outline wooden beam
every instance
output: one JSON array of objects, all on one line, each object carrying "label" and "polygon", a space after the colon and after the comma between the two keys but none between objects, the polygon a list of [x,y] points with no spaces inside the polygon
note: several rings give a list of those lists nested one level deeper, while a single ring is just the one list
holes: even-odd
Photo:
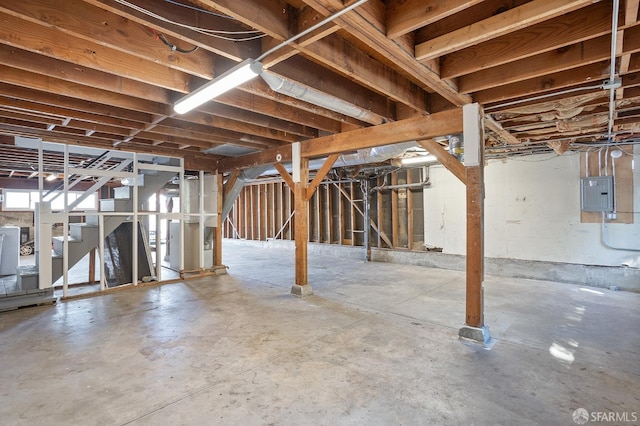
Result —
[{"label": "wooden beam", "polygon": [[[210,52],[200,49],[187,54],[180,54],[168,48],[149,30],[149,26],[133,22],[83,1],[75,2],[40,0],[2,2],[0,9],[13,15],[41,25],[49,26],[66,34],[128,54],[174,69],[204,78],[213,79],[213,57]],[[154,13],[162,15],[163,5],[159,4],[154,8]],[[200,19],[205,19],[205,14],[190,10],[189,14],[198,14]],[[163,15],[184,22],[174,15]],[[207,16],[207,20],[216,20],[211,16]],[[203,21],[199,21],[200,26],[206,25]],[[218,22],[225,20],[219,17]]]},{"label": "wooden beam", "polygon": [[[618,42],[616,48],[616,53],[622,53],[619,66],[619,74],[624,74],[628,72],[629,64],[632,55],[623,52],[628,49],[627,43],[628,33],[632,28],[618,31]],[[625,26],[630,26],[638,21],[638,15],[640,4],[640,0],[625,0],[624,15],[624,22]],[[624,88],[620,88],[616,90],[616,99],[624,99]],[[637,41],[637,37],[630,38]],[[622,44],[619,40],[623,40]]]},{"label": "wooden beam", "polygon": [[2,96],[0,87],[0,106],[13,111],[19,111],[32,114],[56,117],[63,117],[70,118],[90,124],[104,124],[119,127],[126,130],[138,128],[142,128],[143,124],[135,121],[121,119],[116,117],[101,116],[96,114],[83,112],[59,107]]},{"label": "wooden beam", "polygon": [[186,73],[146,60],[142,59],[111,49],[100,44],[68,35],[64,36],[64,42],[60,43],[61,38],[58,30],[26,21],[0,12],[0,19],[3,24],[0,30],[0,42],[36,53],[46,52],[48,56],[78,65],[84,66],[141,82],[146,83],[184,93],[189,92],[189,79]]},{"label": "wooden beam", "polygon": [[9,67],[33,73],[93,88],[97,88],[123,94],[145,100],[163,103],[170,103],[169,92],[162,88],[86,67],[44,56],[40,54],[9,46],[0,44],[0,64]]},{"label": "wooden beam", "polygon": [[282,178],[290,189],[291,191],[295,191],[295,184],[291,176],[286,169],[281,163],[277,162],[278,163],[274,163],[274,167],[279,173]]},{"label": "wooden beam", "polygon": [[[426,111],[426,102],[424,93],[416,86],[403,76],[379,62],[372,59],[367,53],[356,48],[342,38],[331,34],[339,29],[334,23],[329,25],[300,40],[292,46],[329,68],[337,70],[344,75],[367,86],[373,85],[380,92],[396,100],[407,104],[421,111]],[[247,17],[246,11],[241,12],[238,6],[234,5],[234,10],[241,15],[237,17],[254,28],[264,27],[266,33],[273,36],[275,40],[264,44],[265,49],[283,39],[282,17],[277,21],[266,21],[263,16]],[[319,13],[310,8],[305,8],[298,12],[302,15],[298,18],[298,31],[302,31],[316,20],[322,18]],[[296,54],[296,50],[290,48],[283,49],[280,55],[271,55],[263,61],[266,68],[271,68]],[[292,66],[291,62],[300,59],[296,58],[288,60],[287,64],[283,64],[287,69],[294,72],[301,68],[297,66]],[[356,93],[363,88],[354,86],[348,93]],[[370,92],[370,96],[376,96],[374,92]],[[383,74],[385,78],[376,77]],[[226,7],[232,6],[226,3]]]},{"label": "wooden beam", "polygon": [[[282,62],[291,57],[299,54],[299,49],[310,45],[322,39],[339,30],[339,26],[329,23],[306,35],[292,43],[270,54],[262,61],[266,68],[278,63]],[[319,13],[311,8],[302,8],[297,10],[296,22],[292,24],[298,34],[308,29],[324,18]],[[263,41],[262,50],[266,51],[281,43],[283,40],[273,39]]]},{"label": "wooden beam", "polygon": [[604,81],[609,75],[609,61],[605,61],[581,67],[506,85],[478,92],[474,95],[474,99],[481,104],[485,104],[522,97],[528,97],[538,94],[575,86],[584,85],[594,86]]},{"label": "wooden beam", "polygon": [[163,125],[200,132],[205,134],[217,128],[224,129],[238,133],[240,137],[245,134],[273,140],[273,145],[279,142],[295,142],[299,140],[298,136],[284,132],[261,126],[252,124],[237,120],[232,120],[196,111],[192,111],[177,118],[168,118],[162,121]]},{"label": "wooden beam", "polygon": [[289,9],[283,1],[277,0],[261,0],[258,2],[251,0],[196,0],[195,3],[199,3],[206,8],[211,8],[226,15],[231,16],[242,22],[252,28],[255,28],[277,39],[284,40],[289,38],[295,34],[291,34],[289,23]]},{"label": "wooden beam", "polygon": [[166,141],[176,137],[176,142],[180,138],[189,139],[201,142],[195,146],[210,147],[222,143],[226,143],[258,149],[262,149],[281,145],[282,143],[276,140],[229,130],[220,128],[195,126],[195,128],[186,123],[168,122],[172,125],[166,125],[162,122],[148,130],[135,135],[135,137],[156,139],[160,141]]},{"label": "wooden beam", "polygon": [[[69,97],[47,93],[38,89],[32,89],[4,83],[0,83],[0,104],[8,105],[4,98],[10,98],[13,100],[18,100],[43,104],[46,108],[40,107],[40,111],[53,113],[57,112],[49,108],[62,108],[80,112],[94,114],[98,116],[96,119],[86,121],[103,122],[103,116],[112,118],[116,120],[126,120],[121,121],[124,127],[139,128],[143,128],[144,124],[151,122],[152,118],[151,114],[134,111],[93,102],[87,100],[75,99]],[[64,110],[58,113],[68,117],[75,117],[72,115],[68,115]],[[135,122],[138,125],[130,125],[125,123]],[[33,111],[36,108],[26,108]],[[119,125],[116,123],[109,123],[115,125]]]},{"label": "wooden beam", "polygon": [[[530,57],[476,72],[463,76],[458,79],[459,88],[462,93],[470,93],[494,87],[558,72],[610,59],[611,39],[610,35],[604,35],[559,49],[550,51]],[[624,42],[622,54],[629,56],[640,51],[640,25],[625,29],[623,38]],[[624,72],[628,71],[628,67]]]},{"label": "wooden beam", "polygon": [[302,156],[312,158],[336,153],[347,152],[363,148],[368,148],[407,141],[428,139],[438,136],[462,132],[462,110],[458,108],[425,116],[406,119],[399,121],[328,136],[302,142]]},{"label": "wooden beam", "polygon": [[571,13],[566,14],[501,37],[451,53],[441,58],[441,66],[440,71],[442,78],[449,79],[539,54],[607,34],[611,32],[611,7],[610,2],[599,2],[592,5]]},{"label": "wooden beam", "polygon": [[[280,135],[288,135],[290,134],[303,139],[318,137],[318,131],[309,126],[291,122],[277,117],[239,108],[234,105],[227,105],[220,103],[211,101],[198,108],[199,111],[215,116],[236,121],[237,122],[243,122],[252,125],[260,126],[277,131],[284,132]],[[244,95],[242,92],[236,91],[237,92]]]},{"label": "wooden beam", "polygon": [[227,199],[229,192],[237,180],[239,176],[241,171],[239,170],[233,170],[230,175],[226,183],[224,184],[223,199]]},{"label": "wooden beam", "polygon": [[464,167],[457,158],[452,155],[443,147],[432,139],[427,139],[418,141],[419,144],[437,158],[440,163],[442,164],[463,183],[466,183],[466,173]]},{"label": "wooden beam", "polygon": [[424,90],[394,70],[373,58],[368,54],[354,46],[338,35],[334,34],[301,49],[306,55],[323,63],[327,66],[346,76],[351,80],[372,88],[389,98],[422,112],[427,112],[426,94]]},{"label": "wooden beam", "polygon": [[[276,92],[271,92],[268,97],[241,90],[236,90],[231,93],[227,93],[220,96],[215,99],[215,104],[223,104],[266,115],[272,117],[310,127],[310,128],[323,130],[332,133],[339,133],[342,128],[336,112],[332,118],[316,114],[276,100],[277,96]],[[264,88],[264,95],[268,89]],[[242,87],[247,89],[247,84]]]},{"label": "wooden beam", "polygon": [[610,36],[606,35],[578,43],[559,49],[553,50],[530,57],[474,72],[458,78],[459,90],[464,93],[472,93],[498,86],[542,76],[605,60],[609,57],[611,45]]},{"label": "wooden beam", "polygon": [[[175,39],[181,40],[189,45],[195,45],[204,50],[212,52],[238,62],[250,57],[254,57],[260,48],[260,40],[238,42],[210,36],[184,27],[151,17],[144,13],[135,10],[114,0],[82,0],[98,7],[130,20],[144,27],[154,28],[158,32]],[[217,17],[210,14],[193,10],[165,2],[153,4],[153,11],[157,14],[164,17],[172,17],[173,21],[203,28],[212,28],[229,31],[246,30],[246,28],[231,24],[229,19]],[[129,2],[144,8],[149,6],[146,2],[139,0],[129,0]]]},{"label": "wooden beam", "polygon": [[53,78],[0,65],[0,75],[2,75],[2,82],[20,86],[53,94],[75,98],[83,101],[89,99],[93,102],[115,107],[158,115],[171,115],[171,108],[167,105],[127,95],[125,89],[120,92],[116,93],[106,90],[64,81]]},{"label": "wooden beam", "polygon": [[482,2],[482,0],[433,0],[427,3],[422,0],[393,0],[386,3],[386,23],[387,37],[394,39],[417,29],[431,24],[468,8]]},{"label": "wooden beam", "polygon": [[[386,34],[384,18],[384,5],[380,2],[371,2],[371,4],[365,3],[363,7],[342,16],[334,21],[351,35],[375,49],[388,60],[415,77],[419,83],[432,88],[437,93],[453,105],[458,106],[471,102],[470,97],[458,93],[454,84],[441,79],[439,71],[416,61],[412,51],[406,50],[397,44],[395,40],[388,38]],[[333,14],[337,10],[344,8],[343,0],[302,0],[308,5],[326,16]],[[377,8],[380,13],[368,13]]]},{"label": "wooden beam", "polygon": [[229,171],[237,169],[241,169],[279,162],[287,162],[292,160],[292,151],[290,146],[283,146],[264,150],[260,152],[234,157],[227,157],[219,160],[217,167],[222,171]]},{"label": "wooden beam", "polygon": [[[301,142],[302,150],[302,156],[310,158],[384,145],[414,140],[428,139],[438,136],[462,132],[462,114],[461,109],[454,109],[425,116],[417,117],[367,128],[354,130],[335,135],[313,139]],[[218,167],[222,172],[278,162],[291,161],[291,149],[287,147],[276,147],[258,153],[223,159],[218,163]]]},{"label": "wooden beam", "polygon": [[501,124],[493,119],[490,115],[486,115],[484,121],[486,128],[492,131],[497,135],[500,140],[507,144],[511,145],[515,145],[520,144],[520,141],[507,130],[504,129]]},{"label": "wooden beam", "polygon": [[325,161],[321,167],[312,181],[307,188],[306,197],[307,197],[307,201],[311,199],[317,188],[321,182],[334,165],[340,154],[331,154]]},{"label": "wooden beam", "polygon": [[534,0],[526,4],[481,21],[426,42],[416,45],[416,59],[421,60],[433,59],[464,48],[511,33],[515,31],[567,13],[591,4],[594,0]]}]

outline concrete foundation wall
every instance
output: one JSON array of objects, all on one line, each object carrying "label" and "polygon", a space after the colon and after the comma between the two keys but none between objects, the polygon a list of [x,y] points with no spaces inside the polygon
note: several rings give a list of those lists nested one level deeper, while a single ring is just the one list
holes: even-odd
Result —
[{"label": "concrete foundation wall", "polygon": [[[640,252],[615,250],[606,247],[601,241],[601,225],[596,223],[580,223],[580,158],[578,154],[567,153],[561,156],[542,155],[504,161],[489,161],[485,171],[486,194],[485,205],[485,256],[493,258],[604,266],[621,266],[640,267]],[[445,254],[460,255],[465,254],[466,219],[465,188],[451,173],[441,166],[430,167],[431,186],[424,189],[425,225],[425,246],[430,247],[440,247]],[[640,216],[634,214],[635,224],[609,224],[609,242],[616,246],[640,249]],[[640,211],[640,172],[637,166],[633,173],[634,185],[634,212]],[[640,147],[635,147],[635,155],[640,154]]]},{"label": "concrete foundation wall", "polygon": [[[538,261],[498,258],[485,258],[485,273],[491,275],[506,276],[568,283],[594,287],[609,288],[614,286],[622,290],[640,292],[640,269],[624,267],[600,266]],[[446,253],[372,249],[372,261],[404,264],[462,271],[465,271],[465,256]],[[364,248],[356,247],[311,243],[307,246],[309,255],[323,255],[357,259],[364,259]],[[226,239],[225,244],[257,247],[266,249],[275,248],[290,250],[294,256],[294,241],[280,240],[261,241]]]}]

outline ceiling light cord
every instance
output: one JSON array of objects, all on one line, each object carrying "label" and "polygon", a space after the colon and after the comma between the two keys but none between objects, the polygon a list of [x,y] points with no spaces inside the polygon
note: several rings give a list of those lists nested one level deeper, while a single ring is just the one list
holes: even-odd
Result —
[{"label": "ceiling light cord", "polygon": [[265,52],[256,59],[256,62],[259,62],[265,58],[269,55],[299,39],[343,15],[368,1],[369,0],[360,0],[355,3],[349,6],[330,16],[316,24],[296,35],[286,40]]}]

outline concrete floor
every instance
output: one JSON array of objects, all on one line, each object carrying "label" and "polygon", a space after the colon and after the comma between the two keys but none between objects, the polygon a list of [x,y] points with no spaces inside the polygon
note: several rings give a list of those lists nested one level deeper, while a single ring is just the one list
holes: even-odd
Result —
[{"label": "concrete floor", "polygon": [[486,320],[496,341],[491,351],[467,345],[456,338],[464,317],[464,276],[461,272],[322,256],[310,260],[310,280],[317,295],[299,300],[288,293],[293,280],[293,253],[286,249],[257,250],[231,241],[225,243],[224,262],[230,267],[228,275],[123,292],[0,314],[0,422],[4,425],[172,425],[335,424],[358,425],[529,425],[571,425],[573,410],[635,414],[640,422],[640,294],[587,288],[567,284],[486,276]]}]

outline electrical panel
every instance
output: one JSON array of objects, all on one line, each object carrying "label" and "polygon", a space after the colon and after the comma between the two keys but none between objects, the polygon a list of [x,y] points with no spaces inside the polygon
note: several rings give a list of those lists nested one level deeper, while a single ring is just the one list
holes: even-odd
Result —
[{"label": "electrical panel", "polygon": [[594,177],[581,178],[581,210],[587,212],[612,212],[614,205],[614,195],[613,176],[594,176]]}]

